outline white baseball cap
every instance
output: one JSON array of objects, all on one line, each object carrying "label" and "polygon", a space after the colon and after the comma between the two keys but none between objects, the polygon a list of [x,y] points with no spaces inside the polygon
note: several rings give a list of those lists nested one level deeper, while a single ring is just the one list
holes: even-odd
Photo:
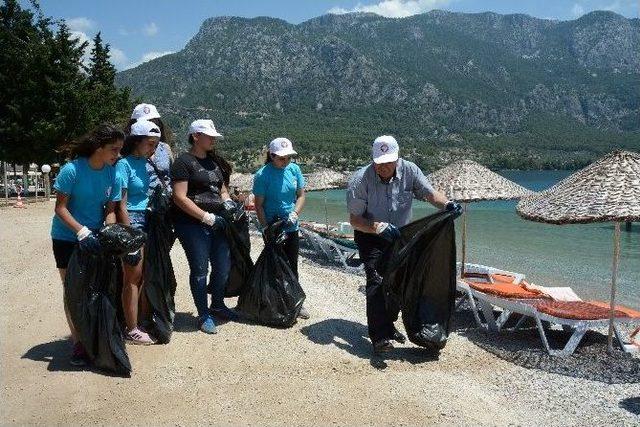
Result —
[{"label": "white baseball cap", "polygon": [[293,155],[297,155],[297,152],[293,150],[292,142],[288,139],[283,137],[279,137],[271,141],[269,145],[269,152],[276,155],[281,157]]},{"label": "white baseball cap", "polygon": [[147,120],[139,120],[132,124],[131,129],[130,135],[141,136],[149,136],[161,138],[161,132],[158,126],[154,123]]},{"label": "white baseball cap", "polygon": [[372,150],[373,161],[377,164],[393,162],[398,160],[399,146],[394,136],[384,135],[375,139],[373,143]]},{"label": "white baseball cap", "polygon": [[223,137],[216,129],[212,120],[208,119],[199,119],[192,122],[189,128],[189,134],[200,133],[205,134],[209,136],[221,138]]},{"label": "white baseball cap", "polygon": [[158,112],[156,107],[151,104],[142,103],[137,105],[132,112],[131,119],[136,120],[148,120],[157,118],[161,117]]}]

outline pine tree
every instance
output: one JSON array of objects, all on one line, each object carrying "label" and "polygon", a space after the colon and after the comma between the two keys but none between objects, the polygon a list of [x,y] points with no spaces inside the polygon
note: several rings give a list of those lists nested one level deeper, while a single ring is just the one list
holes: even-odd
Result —
[{"label": "pine tree", "polygon": [[115,68],[110,61],[110,48],[109,44],[103,44],[100,31],[99,31],[93,39],[94,45],[91,51],[91,63],[89,67],[89,82],[92,88],[101,85],[104,87],[112,87],[116,72]]},{"label": "pine tree", "polygon": [[95,124],[106,121],[118,123],[123,123],[126,119],[129,108],[130,110],[129,92],[129,88],[121,89],[116,88],[114,82],[116,70],[110,60],[110,48],[109,44],[103,44],[100,31],[98,32],[93,40],[94,46],[91,52],[88,81],[89,84],[91,104],[87,107],[92,113],[92,120]]}]

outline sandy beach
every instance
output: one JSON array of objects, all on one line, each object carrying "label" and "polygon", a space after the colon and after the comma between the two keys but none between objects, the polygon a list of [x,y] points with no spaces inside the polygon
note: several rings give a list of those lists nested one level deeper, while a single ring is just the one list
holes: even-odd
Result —
[{"label": "sandy beach", "polygon": [[[357,289],[365,279],[301,259],[300,274],[311,317],[286,330],[236,323],[223,324],[217,335],[209,336],[196,330],[193,304],[188,285],[188,270],[183,251],[176,242],[172,254],[179,284],[176,296],[176,330],[170,344],[147,347],[127,346],[133,369],[131,378],[112,377],[86,369],[75,369],[68,364],[69,344],[62,306],[62,288],[52,255],[49,233],[53,202],[29,205],[27,209],[0,208],[0,274],[2,363],[1,368],[0,425],[106,424],[111,425],[245,425],[390,425],[639,425],[640,419],[625,403],[640,398],[639,383],[613,384],[525,368],[495,356],[471,339],[472,335],[454,332],[438,360],[410,344],[400,346],[386,358],[371,357],[370,344],[366,336],[364,297]],[[253,239],[253,254],[256,258],[262,246],[258,239]]]}]

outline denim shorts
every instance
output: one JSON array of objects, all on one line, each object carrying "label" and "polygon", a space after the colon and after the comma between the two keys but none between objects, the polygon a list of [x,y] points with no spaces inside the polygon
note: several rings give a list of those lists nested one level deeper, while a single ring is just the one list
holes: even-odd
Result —
[{"label": "denim shorts", "polygon": [[146,231],[146,211],[128,211],[128,214],[131,227],[138,230]]}]

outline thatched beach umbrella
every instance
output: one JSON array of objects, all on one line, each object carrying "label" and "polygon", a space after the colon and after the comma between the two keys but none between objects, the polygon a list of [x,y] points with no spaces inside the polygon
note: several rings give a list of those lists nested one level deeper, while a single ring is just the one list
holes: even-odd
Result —
[{"label": "thatched beach umbrella", "polygon": [[627,221],[640,221],[640,154],[626,151],[617,151],[608,155],[561,181],[552,187],[536,195],[522,199],[516,209],[519,215],[528,220],[556,224],[566,224],[604,222],[614,221],[614,249],[612,271],[610,309],[610,321],[608,339],[608,352],[613,350],[612,341],[616,284],[619,256],[620,223]]},{"label": "thatched beach umbrella", "polygon": [[461,160],[453,163],[429,175],[428,178],[433,186],[444,193],[450,199],[464,203],[462,238],[462,264],[461,275],[464,275],[464,267],[466,260],[466,220],[468,203],[472,202],[492,200],[509,200],[516,199],[533,194],[533,192],[509,180],[481,165],[471,160]]}]

